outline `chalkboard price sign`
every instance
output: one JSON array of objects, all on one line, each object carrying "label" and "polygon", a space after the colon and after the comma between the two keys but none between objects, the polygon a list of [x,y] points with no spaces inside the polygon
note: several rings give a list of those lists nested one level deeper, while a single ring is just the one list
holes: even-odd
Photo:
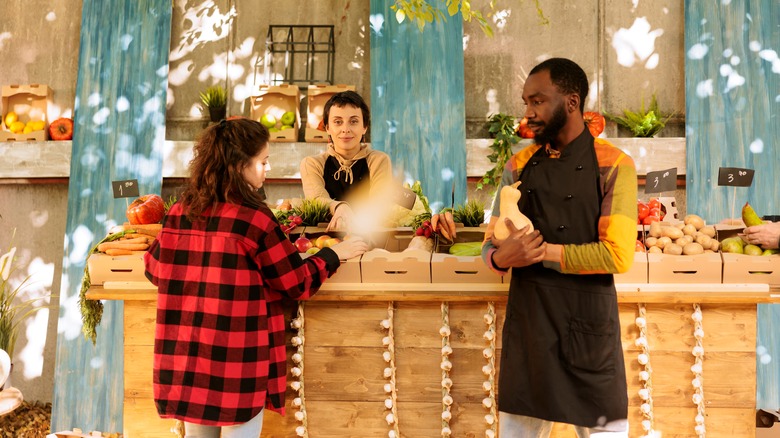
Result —
[{"label": "chalkboard price sign", "polygon": [[656,193],[672,191],[676,190],[677,186],[677,167],[659,171],[648,172],[646,176],[645,189],[645,193]]},{"label": "chalkboard price sign", "polygon": [[752,183],[755,171],[751,169],[728,167],[719,167],[718,182],[719,187],[720,186],[749,187]]},{"label": "chalkboard price sign", "polygon": [[138,183],[137,179],[130,180],[112,181],[112,186],[114,199],[115,198],[139,197],[139,192]]}]

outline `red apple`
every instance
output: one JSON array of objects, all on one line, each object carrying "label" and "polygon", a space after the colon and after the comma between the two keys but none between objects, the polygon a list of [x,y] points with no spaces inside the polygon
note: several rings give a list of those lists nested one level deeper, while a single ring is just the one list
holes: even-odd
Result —
[{"label": "red apple", "polygon": [[74,128],[73,120],[69,118],[59,118],[50,123],[48,130],[49,132],[49,137],[53,140],[71,140],[73,135],[73,126]]},{"label": "red apple", "polygon": [[126,211],[126,215],[130,224],[136,225],[145,224],[152,224],[159,223],[164,216],[165,208],[163,200],[159,195],[153,194],[149,194],[140,197],[130,204]]},{"label": "red apple", "polygon": [[306,253],[313,245],[310,239],[309,239],[302,234],[299,238],[295,240],[294,244],[298,251],[298,252],[302,253]]}]

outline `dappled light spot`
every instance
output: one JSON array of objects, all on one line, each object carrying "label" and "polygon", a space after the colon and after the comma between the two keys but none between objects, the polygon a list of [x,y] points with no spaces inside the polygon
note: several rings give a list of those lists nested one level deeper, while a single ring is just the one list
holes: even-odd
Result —
[{"label": "dappled light spot", "polygon": [[491,88],[486,91],[486,95],[485,99],[488,104],[488,110],[486,116],[489,119],[492,115],[500,113],[500,104],[497,98],[498,94],[496,89]]},{"label": "dappled light spot", "polygon": [[132,44],[133,39],[132,35],[127,34],[120,36],[120,42],[122,50],[122,51],[126,51],[129,49],[131,42]]},{"label": "dappled light spot", "polygon": [[10,32],[3,32],[1,33],[0,34],[0,50],[3,50],[5,45],[5,41],[11,40],[12,36]]},{"label": "dappled light spot", "polygon": [[698,60],[703,59],[707,55],[709,48],[705,44],[701,43],[697,43],[690,47],[687,54],[689,59]]},{"label": "dappled light spot", "polygon": [[[46,337],[49,315],[49,309],[43,308],[28,318],[25,333],[25,342],[24,346],[18,354],[18,358],[23,364],[22,368],[24,378],[28,380],[34,379],[42,376],[44,349],[46,344],[47,336]],[[39,304],[42,306],[49,304],[50,299],[48,297]],[[53,278],[53,266],[50,273],[49,279]],[[42,293],[48,295],[48,290]]]},{"label": "dappled light spot", "polygon": [[654,54],[655,50],[655,40],[664,33],[663,29],[659,29],[651,30],[651,25],[645,17],[637,17],[630,28],[621,28],[613,35],[612,45],[617,55],[617,60],[619,64],[625,67],[631,67],[640,62],[645,64],[644,67],[648,69],[652,69],[656,67],[658,63],[657,54]]},{"label": "dappled light spot", "polygon": [[107,107],[102,107],[93,115],[92,120],[94,124],[98,126],[103,125],[107,120],[110,115],[110,111]]},{"label": "dappled light spot", "polygon": [[130,104],[128,100],[125,96],[119,96],[116,103],[115,107],[117,112],[123,112],[127,111],[130,107]]},{"label": "dappled light spot", "polygon": [[372,14],[369,18],[370,26],[372,31],[377,34],[381,36],[381,33],[384,22],[384,14]]},{"label": "dappled light spot", "polygon": [[706,98],[712,96],[714,91],[712,79],[708,79],[698,83],[696,87],[696,96],[700,98]]},{"label": "dappled light spot", "polygon": [[451,181],[455,178],[455,173],[451,168],[447,167],[441,170],[441,177],[442,181]]},{"label": "dappled light spot", "polygon": [[168,80],[170,85],[174,86],[179,87],[185,84],[190,77],[193,71],[194,67],[194,62],[191,60],[183,60],[182,62],[175,66],[168,76]]},{"label": "dappled light spot", "polygon": [[104,361],[102,357],[96,356],[92,357],[89,364],[91,368],[95,369],[99,369],[103,367],[104,365]]},{"label": "dappled light spot", "polygon": [[507,24],[507,20],[508,20],[511,14],[511,9],[502,9],[494,13],[492,18],[494,23],[496,27],[499,31],[504,30]]},{"label": "dappled light spot", "polygon": [[51,11],[46,14],[45,19],[46,21],[51,22],[55,21],[57,17],[55,12],[53,11]]},{"label": "dappled light spot", "polygon": [[726,93],[735,88],[741,86],[745,84],[745,78],[736,71],[731,65],[727,64],[722,64],[720,67],[720,75],[727,78],[727,82],[726,86],[724,90]]},{"label": "dappled light spot", "polygon": [[756,154],[760,154],[763,152],[764,148],[764,143],[762,139],[758,138],[757,138],[750,144],[749,149],[752,153]]},{"label": "dappled light spot", "polygon": [[87,103],[89,107],[95,107],[99,105],[101,101],[101,97],[99,93],[95,92],[96,93],[92,93],[89,95]]}]

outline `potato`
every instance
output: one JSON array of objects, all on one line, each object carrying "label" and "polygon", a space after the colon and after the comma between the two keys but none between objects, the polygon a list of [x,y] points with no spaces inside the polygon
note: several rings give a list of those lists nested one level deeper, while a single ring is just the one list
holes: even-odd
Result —
[{"label": "potato", "polygon": [[682,248],[682,253],[686,255],[696,255],[701,254],[705,251],[702,245],[698,243],[694,242],[687,244]]},{"label": "potato", "polygon": [[712,239],[711,242],[710,246],[709,248],[713,251],[718,251],[720,246],[720,242],[716,239]]},{"label": "potato", "polygon": [[656,246],[658,238],[654,237],[647,237],[645,240],[645,244],[647,248],[650,248]]},{"label": "potato", "polygon": [[678,239],[684,235],[683,231],[682,230],[672,226],[667,226],[662,228],[661,232],[662,237],[668,237],[672,240],[674,240]]},{"label": "potato", "polygon": [[685,216],[683,221],[685,225],[693,225],[697,230],[701,230],[705,226],[705,222],[700,216],[693,214],[689,214]]},{"label": "potato", "polygon": [[653,246],[648,249],[647,253],[659,254],[663,252],[662,249],[657,246]]},{"label": "potato", "polygon": [[690,224],[684,225],[684,226],[682,230],[684,235],[690,235],[688,236],[694,235],[697,231],[697,230],[694,225]]},{"label": "potato", "polygon": [[701,232],[712,238],[716,237],[716,231],[714,226],[710,225],[708,225],[700,229]]},{"label": "potato", "polygon": [[681,230],[683,229],[685,224],[682,222],[678,222],[671,225],[674,227]]},{"label": "potato", "polygon": [[689,243],[693,242],[694,240],[692,236],[688,235],[684,235],[684,236],[679,238],[674,241],[674,243],[683,247]]},{"label": "potato", "polygon": [[672,244],[672,240],[668,237],[665,236],[663,237],[658,238],[655,246],[661,249],[662,249],[667,245]]},{"label": "potato", "polygon": [[657,222],[653,222],[649,227],[648,234],[652,237],[661,237],[662,233],[661,235],[662,226],[661,224]]},{"label": "potato", "polygon": [[664,254],[677,255],[681,255],[683,250],[684,249],[680,246],[674,243],[670,243],[670,244],[664,246],[663,252]]},{"label": "potato", "polygon": [[709,248],[711,245],[712,240],[714,240],[713,238],[705,234],[700,232],[697,236],[694,241],[700,244],[705,248]]}]

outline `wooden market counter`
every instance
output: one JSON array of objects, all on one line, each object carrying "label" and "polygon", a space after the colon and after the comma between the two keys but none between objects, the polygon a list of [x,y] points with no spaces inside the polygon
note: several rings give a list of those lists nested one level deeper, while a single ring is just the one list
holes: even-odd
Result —
[{"label": "wooden market counter", "polygon": [[[385,367],[383,339],[388,333],[379,323],[392,315],[398,426],[403,437],[441,437],[442,387],[441,361],[443,310],[449,318],[452,369],[448,372],[453,382],[450,393],[454,399],[450,424],[454,436],[485,436],[486,416],[483,366],[487,363],[483,350],[489,345],[483,336],[488,328],[485,316],[492,302],[495,308],[496,356],[500,356],[500,337],[507,295],[507,284],[326,284],[312,300],[304,303],[305,401],[308,433],[313,437],[386,437],[390,428],[386,419]],[[709,437],[755,437],[756,387],[756,304],[780,302],[780,291],[761,284],[618,284],[617,289],[629,394],[630,436],[643,435],[639,374],[646,368],[637,361],[642,350],[636,342],[640,332],[635,320],[643,312],[651,371],[654,428],[666,437],[695,437],[697,406],[693,403],[694,327],[694,306],[701,306],[704,356],[702,377],[706,431]],[[156,289],[150,284],[109,283],[89,289],[88,299],[124,300],[125,367],[124,374],[124,437],[170,437],[174,421],[157,419],[152,396],[151,374],[156,300]],[[288,387],[286,418],[270,413],[266,417],[262,437],[295,437],[298,425],[292,403],[297,394]],[[559,426],[553,436],[574,437],[573,431]],[[287,321],[296,315],[297,304],[290,302]],[[288,359],[288,382],[295,380],[289,372],[294,363]],[[288,341],[288,357],[296,350]]]}]

